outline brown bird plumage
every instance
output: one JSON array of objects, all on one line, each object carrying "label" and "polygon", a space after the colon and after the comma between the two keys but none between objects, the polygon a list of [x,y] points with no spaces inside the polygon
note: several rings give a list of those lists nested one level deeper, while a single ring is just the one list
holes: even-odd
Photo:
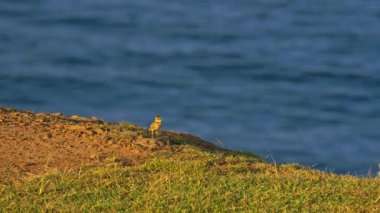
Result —
[{"label": "brown bird plumage", "polygon": [[158,138],[158,132],[160,129],[162,125],[162,120],[160,116],[161,115],[157,115],[154,120],[151,124],[149,130],[151,133],[153,139],[153,137],[155,131]]}]

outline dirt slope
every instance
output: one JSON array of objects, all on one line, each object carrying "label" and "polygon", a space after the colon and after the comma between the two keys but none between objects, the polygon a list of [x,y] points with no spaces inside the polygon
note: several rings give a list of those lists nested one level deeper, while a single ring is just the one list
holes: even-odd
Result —
[{"label": "dirt slope", "polygon": [[12,175],[25,174],[33,175],[40,174],[53,169],[71,170],[104,164],[110,158],[126,166],[130,166],[142,163],[147,159],[152,152],[165,151],[175,152],[176,148],[175,144],[188,143],[207,149],[219,149],[214,145],[206,142],[194,136],[170,132],[162,132],[161,136],[157,139],[152,139],[146,130],[135,125],[124,123],[118,124],[114,124],[93,118],[87,118],[76,116],[68,117],[59,113],[48,114],[44,113],[36,113],[0,108],[0,177],[4,177]]}]

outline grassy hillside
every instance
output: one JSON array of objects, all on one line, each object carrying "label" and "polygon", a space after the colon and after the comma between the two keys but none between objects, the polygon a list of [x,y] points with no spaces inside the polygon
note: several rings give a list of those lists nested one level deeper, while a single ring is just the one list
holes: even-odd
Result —
[{"label": "grassy hillside", "polygon": [[[33,156],[26,158],[27,162],[12,163],[12,158],[0,157],[4,168],[0,185],[0,212],[27,211],[99,211],[166,212],[170,211],[199,212],[269,211],[314,212],[329,211],[352,212],[380,212],[380,178],[363,178],[331,174],[303,168],[295,164],[278,165],[267,163],[255,155],[220,149],[191,135],[169,132],[162,132],[160,138],[156,140],[149,139],[146,130],[131,124],[113,124],[97,120],[53,114],[41,114],[1,109],[0,114],[0,155],[5,156],[13,156],[8,153],[23,149],[18,154],[22,160],[25,149],[16,148],[12,150],[8,147],[13,143],[17,146],[26,146],[44,143],[49,150],[56,146],[60,153],[66,153],[69,160],[66,168],[52,157],[49,163],[43,163],[45,159],[33,160]],[[89,152],[87,157],[85,153],[65,152],[75,141],[99,145],[100,149],[93,150],[86,146]],[[51,128],[51,136],[42,143],[46,129]],[[42,130],[41,137],[26,137],[28,131],[33,131],[35,136]],[[57,124],[68,131],[57,132],[54,129]],[[70,142],[58,137],[58,133],[62,136],[70,138]],[[19,133],[12,133],[10,126],[17,129]],[[71,161],[77,157],[77,167]],[[65,154],[56,157],[60,162]],[[84,130],[93,131],[85,136]],[[42,121],[34,124],[41,117]]]}]

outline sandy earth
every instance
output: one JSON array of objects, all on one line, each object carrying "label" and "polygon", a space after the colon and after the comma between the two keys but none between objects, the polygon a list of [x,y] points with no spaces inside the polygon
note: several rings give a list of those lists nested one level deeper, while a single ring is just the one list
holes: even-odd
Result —
[{"label": "sandy earth", "polygon": [[174,146],[170,145],[178,141],[179,138],[204,148],[209,148],[213,149],[217,148],[213,145],[193,136],[171,132],[163,132],[159,139],[152,139],[146,130],[131,124],[114,124],[99,120],[95,118],[89,118],[74,116],[68,117],[59,113],[45,114],[47,113],[36,113],[0,108],[0,177],[18,174],[37,174],[46,172],[53,169],[69,170],[104,164],[108,158],[112,158],[126,166],[130,166],[142,163],[148,158],[150,153],[162,150],[173,150]]}]

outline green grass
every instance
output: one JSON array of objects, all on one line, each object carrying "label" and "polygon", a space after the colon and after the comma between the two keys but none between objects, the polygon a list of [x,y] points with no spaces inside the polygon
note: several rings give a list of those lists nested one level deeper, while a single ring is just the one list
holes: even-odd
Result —
[{"label": "green grass", "polygon": [[113,162],[106,166],[75,172],[59,172],[47,174],[30,180],[18,181],[7,180],[0,183],[0,212],[21,211],[34,212],[50,210],[61,211],[104,211],[111,212],[118,211],[139,212],[234,212],[261,211],[276,212],[280,211],[299,212],[318,212],[335,211],[348,212],[371,211],[380,211],[380,178],[362,178],[330,174],[303,168],[295,164],[276,165],[266,163],[254,155],[245,153],[231,152],[209,152],[185,145],[181,151],[177,152],[167,151],[155,152],[147,162],[141,165],[132,167],[123,167]]}]

